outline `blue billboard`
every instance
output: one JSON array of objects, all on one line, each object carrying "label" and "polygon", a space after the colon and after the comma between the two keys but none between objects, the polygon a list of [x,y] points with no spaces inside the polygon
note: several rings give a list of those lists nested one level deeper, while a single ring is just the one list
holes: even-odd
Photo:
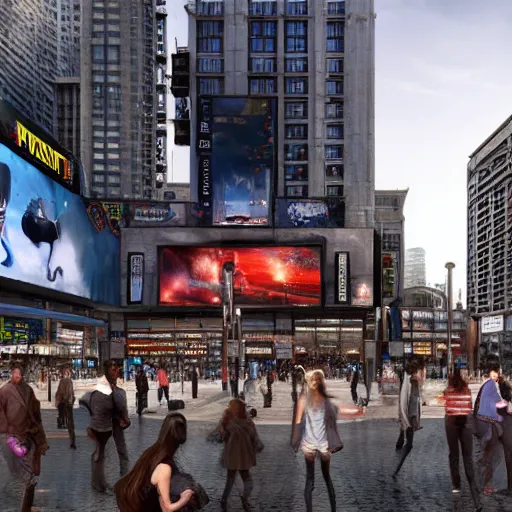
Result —
[{"label": "blue billboard", "polygon": [[210,171],[212,215],[213,225],[258,225],[267,226],[272,224],[272,204],[275,162],[276,158],[274,141],[276,108],[276,100],[270,98],[214,97],[211,101],[211,155],[203,155],[202,166],[206,157],[211,159]]},{"label": "blue billboard", "polygon": [[4,145],[0,143],[0,276],[88,299],[98,303],[118,305],[120,296],[119,240],[109,228],[98,232],[91,221],[82,198],[48,177]]}]

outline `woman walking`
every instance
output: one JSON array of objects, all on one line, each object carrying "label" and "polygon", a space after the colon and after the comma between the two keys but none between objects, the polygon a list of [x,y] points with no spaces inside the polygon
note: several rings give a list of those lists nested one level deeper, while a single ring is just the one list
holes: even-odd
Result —
[{"label": "woman walking", "polygon": [[326,483],[332,512],[336,512],[336,500],[334,487],[330,475],[330,459],[332,454],[342,449],[343,445],[338,434],[336,421],[338,416],[351,418],[355,418],[365,413],[364,409],[356,406],[343,406],[337,407],[332,404],[326,390],[324,373],[320,370],[314,370],[306,373],[306,393],[301,395],[298,402],[294,422],[294,430],[292,438],[292,445],[295,450],[301,449],[305,457],[307,475],[304,493],[307,511],[313,512],[312,493],[314,488],[315,462],[317,453],[320,457],[322,474]]},{"label": "woman walking", "polygon": [[461,481],[459,469],[459,443],[461,449],[465,472],[475,507],[477,511],[481,511],[479,493],[477,488],[473,460],[473,432],[471,423],[468,418],[472,411],[472,395],[468,385],[462,377],[459,370],[449,375],[448,386],[441,397],[445,402],[445,426],[449,452],[449,461],[453,493],[460,493],[461,487]]},{"label": "woman walking", "polygon": [[187,441],[187,426],[185,417],[181,414],[175,413],[169,413],[163,422],[157,441],[143,453],[131,471],[116,484],[115,489],[118,507],[121,512],[166,512],[199,510],[208,503],[208,498],[202,488],[188,475],[180,472],[175,463],[174,458],[179,447]]},{"label": "woman walking", "polygon": [[253,488],[252,478],[249,471],[256,463],[256,453],[263,449],[263,445],[260,440],[254,423],[247,415],[245,403],[238,399],[233,399],[230,403],[222,418],[220,426],[220,434],[224,444],[224,449],[222,457],[222,462],[227,471],[227,480],[221,502],[222,510],[227,510],[227,501],[235,481],[236,473],[239,472],[244,485],[244,489],[242,497],[242,504],[244,511],[250,511],[249,498]]}]

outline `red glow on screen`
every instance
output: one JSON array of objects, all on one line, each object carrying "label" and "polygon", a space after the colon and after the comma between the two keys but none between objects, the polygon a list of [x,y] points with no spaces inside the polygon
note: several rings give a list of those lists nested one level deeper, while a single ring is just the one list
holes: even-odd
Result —
[{"label": "red glow on screen", "polygon": [[236,304],[243,305],[304,306],[321,304],[321,284],[320,247],[295,247],[273,246],[264,248],[196,247],[170,247],[162,249],[160,256],[160,304],[174,306],[195,306],[199,305],[220,306],[222,302],[222,268],[227,263],[234,263],[234,291]]}]

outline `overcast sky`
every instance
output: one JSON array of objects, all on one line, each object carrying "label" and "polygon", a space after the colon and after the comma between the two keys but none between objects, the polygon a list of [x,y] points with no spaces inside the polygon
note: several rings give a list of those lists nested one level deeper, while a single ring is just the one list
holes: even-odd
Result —
[{"label": "overcast sky", "polygon": [[512,112],[511,84],[512,80],[511,50],[512,0],[375,0],[377,16],[376,25],[376,188],[410,188],[405,207],[406,229],[405,247],[423,246],[427,254],[427,283],[445,282],[444,263],[451,260],[455,263],[454,289],[462,288],[465,304],[466,274],[466,168],[469,156]]},{"label": "overcast sky", "polygon": [[[375,0],[376,18],[376,187],[384,189],[410,188],[405,208],[406,226],[406,247],[423,246],[427,253],[427,282],[433,285],[445,281],[444,263],[451,260],[455,263],[454,280],[455,295],[461,287],[465,304],[466,274],[466,170],[469,155],[512,113],[512,97],[510,87],[512,80],[512,0]],[[174,37],[178,37],[178,45],[187,45],[187,16],[183,9],[170,9],[169,43],[174,52]],[[188,160],[184,149],[174,160],[174,182],[188,177]],[[172,0],[184,4],[186,0]]]}]

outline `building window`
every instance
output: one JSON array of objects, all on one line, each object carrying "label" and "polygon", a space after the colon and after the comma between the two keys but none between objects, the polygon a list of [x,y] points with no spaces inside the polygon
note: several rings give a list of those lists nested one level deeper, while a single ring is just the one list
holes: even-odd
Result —
[{"label": "building window", "polygon": [[266,1],[256,0],[249,0],[249,16],[277,16],[277,1],[275,0]]},{"label": "building window", "polygon": [[308,59],[305,57],[301,57],[297,58],[285,58],[285,66],[286,72],[291,73],[304,73],[308,72]]},{"label": "building window", "polygon": [[99,174],[95,173],[93,175],[93,182],[96,183],[104,183],[105,181],[105,177],[103,174]]},{"label": "building window", "polygon": [[285,102],[285,119],[307,119],[308,115],[308,104],[305,100],[301,102]]},{"label": "building window", "polygon": [[285,51],[289,53],[307,53],[307,22],[303,21],[286,21],[285,44]]},{"label": "building window", "polygon": [[337,0],[339,1],[329,1],[327,4],[327,14],[329,15],[344,16],[345,14],[345,1]]},{"label": "building window", "polygon": [[276,48],[277,22],[272,21],[270,22],[256,21],[250,23],[250,52],[276,53]]},{"label": "building window", "polygon": [[326,160],[342,160],[343,158],[343,145],[326,145],[325,148],[325,156]]},{"label": "building window", "polygon": [[343,131],[344,125],[342,124],[333,124],[331,125],[327,125],[326,129],[327,135],[327,139],[343,139],[344,135],[344,129]]},{"label": "building window", "polygon": [[308,186],[306,185],[300,185],[298,186],[287,186],[285,187],[285,191],[286,197],[307,197],[308,195]]},{"label": "building window", "polygon": [[197,21],[197,48],[199,53],[222,53],[223,49],[223,37],[224,21]]},{"label": "building window", "polygon": [[108,184],[120,184],[121,181],[120,176],[116,175],[109,175],[108,178]]},{"label": "building window", "polygon": [[344,22],[334,21],[336,22],[327,22],[327,52],[340,52],[340,53],[344,51]]},{"label": "building window", "polygon": [[325,113],[325,117],[331,119],[342,119],[343,117],[343,103],[327,103],[326,106]]},{"label": "building window", "polygon": [[250,78],[249,81],[249,88],[250,94],[273,94],[277,92],[277,84],[275,78]]},{"label": "building window", "polygon": [[115,45],[117,46],[108,46],[107,49],[107,62],[113,64],[120,64],[120,46]]},{"label": "building window", "polygon": [[199,0],[198,3],[198,15],[205,16],[222,16],[224,13],[224,1],[206,1],[206,2]]},{"label": "building window", "polygon": [[343,196],[344,190],[343,186],[327,186],[327,196],[330,197],[341,197]]},{"label": "building window", "polygon": [[105,49],[104,45],[92,45],[92,58],[93,62],[99,63],[103,63],[105,60],[105,54],[104,56]]},{"label": "building window", "polygon": [[274,73],[276,70],[276,59],[271,57],[254,57],[250,59],[250,72],[255,73]]},{"label": "building window", "polygon": [[307,181],[308,177],[308,169],[307,164],[303,164],[299,165],[285,165],[285,181]]},{"label": "building window", "polygon": [[308,94],[308,78],[285,78],[286,94]]},{"label": "building window", "polygon": [[328,73],[337,74],[342,74],[344,69],[343,64],[344,62],[342,58],[331,58],[327,59],[327,69]]},{"label": "building window", "polygon": [[326,168],[326,178],[330,178],[338,180],[343,179],[343,172],[344,174],[343,164],[338,164],[334,165],[327,165]]},{"label": "building window", "polygon": [[198,72],[203,73],[221,73],[224,71],[223,66],[223,59],[219,58],[209,57],[199,57],[198,60]]},{"label": "building window", "polygon": [[198,78],[199,85],[198,89],[200,95],[223,94],[224,92],[224,78]]},{"label": "building window", "polygon": [[328,96],[332,96],[343,95],[344,93],[344,85],[343,80],[329,80],[327,81],[326,82],[326,95]]},{"label": "building window", "polygon": [[308,135],[308,126],[305,124],[291,124],[285,126],[285,135],[286,139],[307,139]]},{"label": "building window", "polygon": [[287,15],[292,16],[304,16],[308,14],[307,1],[301,0],[286,0],[286,11]]},{"label": "building window", "polygon": [[308,144],[285,144],[285,161],[308,161]]}]

